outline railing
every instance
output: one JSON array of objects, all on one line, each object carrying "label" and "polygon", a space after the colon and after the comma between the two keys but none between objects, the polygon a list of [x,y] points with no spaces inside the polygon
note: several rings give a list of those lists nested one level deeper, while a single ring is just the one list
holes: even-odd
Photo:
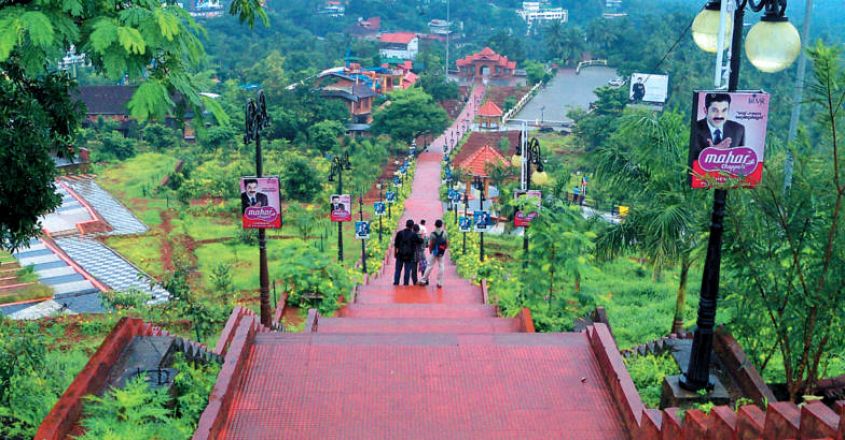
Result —
[{"label": "railing", "polygon": [[603,66],[607,66],[608,64],[606,59],[597,59],[595,60],[591,60],[579,62],[576,68],[576,74],[579,74],[582,67],[587,67],[599,65]]},{"label": "railing", "polygon": [[540,87],[544,85],[543,80],[533,86],[516,104],[513,108],[507,111],[502,117],[502,125],[506,124],[508,120],[512,119],[512,117],[522,109],[537,93]]}]

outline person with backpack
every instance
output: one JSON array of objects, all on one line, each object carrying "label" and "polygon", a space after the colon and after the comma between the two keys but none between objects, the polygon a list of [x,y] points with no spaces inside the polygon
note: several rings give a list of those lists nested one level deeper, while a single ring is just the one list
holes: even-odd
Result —
[{"label": "person with backpack", "polygon": [[430,274],[436,262],[438,267],[437,284],[437,288],[442,288],[445,268],[444,267],[444,259],[445,253],[448,247],[448,238],[442,220],[438,219],[435,223],[435,230],[429,235],[429,248],[431,255],[431,259],[428,263],[428,266],[419,284],[428,286]]},{"label": "person with backpack", "polygon": [[414,284],[417,284],[417,274],[415,268],[414,260],[416,248],[423,242],[417,233],[413,231],[414,221],[408,218],[405,229],[397,233],[394,240],[394,244],[395,268],[393,285],[399,285],[400,275],[404,270],[404,285],[409,286],[409,278],[413,279]]}]

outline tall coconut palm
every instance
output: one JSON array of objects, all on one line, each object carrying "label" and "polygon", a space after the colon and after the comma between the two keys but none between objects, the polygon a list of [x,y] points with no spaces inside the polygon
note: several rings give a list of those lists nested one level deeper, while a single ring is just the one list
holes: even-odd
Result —
[{"label": "tall coconut palm", "polygon": [[680,278],[677,290],[676,305],[671,332],[683,331],[683,316],[689,271],[694,259],[694,252],[702,241],[702,234],[706,229],[707,206],[702,192],[692,192],[687,182],[687,130],[683,116],[678,113],[669,112],[662,115],[628,114],[623,117],[620,127],[607,145],[596,152],[597,179],[616,194],[624,195],[631,205],[630,213],[622,223],[607,227],[597,238],[597,251],[601,257],[611,258],[626,250],[635,250],[647,256],[653,265],[654,280],[658,279],[662,269],[676,261],[680,268]]}]

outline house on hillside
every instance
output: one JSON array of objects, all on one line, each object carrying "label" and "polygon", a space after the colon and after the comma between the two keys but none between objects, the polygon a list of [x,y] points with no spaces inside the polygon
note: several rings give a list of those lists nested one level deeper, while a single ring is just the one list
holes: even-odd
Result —
[{"label": "house on hillside", "polygon": [[488,81],[493,81],[496,83],[512,83],[514,80],[514,75],[516,68],[516,62],[510,60],[505,56],[498,54],[489,47],[485,47],[482,51],[467,56],[456,61],[457,66],[459,71],[458,76],[461,82]]},{"label": "house on hillside", "polygon": [[379,54],[385,62],[400,62],[404,60],[414,60],[418,54],[419,48],[419,38],[415,33],[409,32],[399,32],[395,33],[385,33],[379,36]]},{"label": "house on hillside", "polygon": [[[137,126],[137,122],[130,115],[128,104],[136,90],[137,86],[106,85],[108,86],[81,86],[77,89],[75,98],[85,104],[87,110],[83,126],[91,126],[98,123],[101,119],[118,123],[118,129],[125,137],[133,126]],[[191,123],[194,115],[192,111],[186,108],[181,118],[169,114],[162,123],[172,128],[181,127],[183,139],[190,141],[195,140],[195,133]],[[184,101],[179,95],[173,98],[178,107],[184,107]]]},{"label": "house on hillside", "polygon": [[345,6],[341,1],[337,0],[326,0],[318,9],[318,14],[333,17],[343,17],[345,14]]},{"label": "house on hillside", "polygon": [[367,84],[361,83],[336,83],[319,88],[322,97],[334,99],[341,99],[348,107],[352,124],[368,124],[372,122],[373,102],[373,98],[378,95]]},{"label": "house on hillside", "polygon": [[365,20],[365,19],[359,17],[358,21],[354,24],[347,27],[345,33],[349,34],[352,38],[368,40],[377,40],[381,25],[381,17],[372,17]]}]

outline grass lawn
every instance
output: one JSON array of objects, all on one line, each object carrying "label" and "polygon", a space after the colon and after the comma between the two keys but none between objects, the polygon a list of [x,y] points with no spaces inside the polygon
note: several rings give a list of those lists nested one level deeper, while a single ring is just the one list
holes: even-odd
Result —
[{"label": "grass lawn", "polygon": [[155,226],[161,224],[160,211],[178,205],[170,202],[165,196],[156,195],[156,191],[163,177],[171,173],[179,160],[174,157],[158,153],[143,153],[126,161],[109,165],[100,170],[97,181],[102,187],[110,192],[129,208],[144,223],[149,226]]},{"label": "grass lawn", "polygon": [[164,275],[164,270],[161,258],[161,236],[157,233],[149,233],[139,236],[114,236],[106,238],[106,244],[144,271],[153,276],[159,278]]},{"label": "grass lawn", "polygon": [[227,218],[217,216],[187,215],[172,220],[172,228],[173,233],[185,234],[190,236],[197,241],[236,237],[241,229],[240,219],[235,216]]}]

